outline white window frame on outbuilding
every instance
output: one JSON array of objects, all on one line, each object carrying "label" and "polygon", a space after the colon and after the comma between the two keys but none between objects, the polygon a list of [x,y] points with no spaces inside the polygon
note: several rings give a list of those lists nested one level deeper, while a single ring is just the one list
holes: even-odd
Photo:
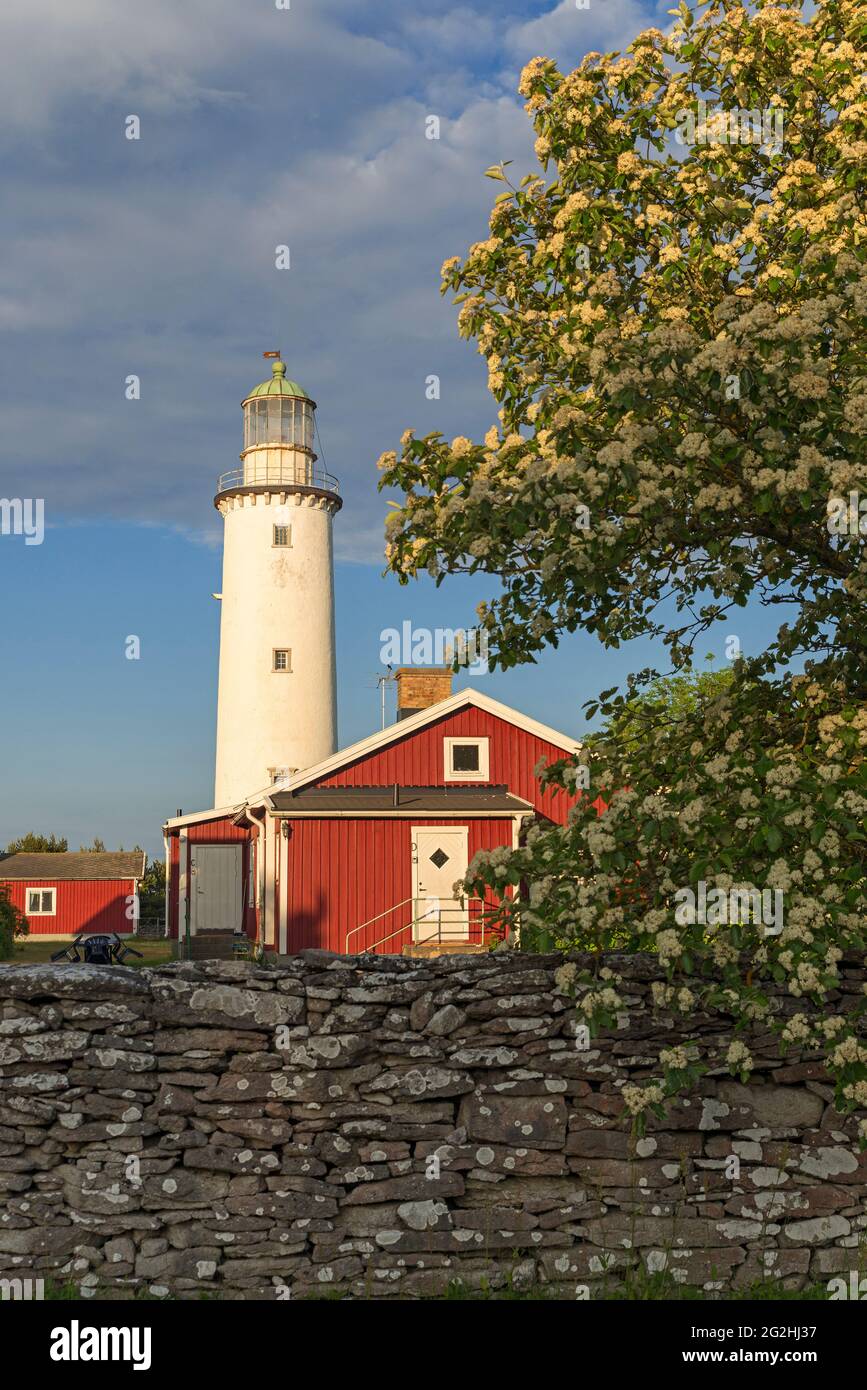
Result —
[{"label": "white window frame on outbuilding", "polygon": [[[444,737],[444,781],[449,782],[489,782],[489,737],[469,737]],[[453,764],[453,750],[455,746],[469,746],[477,746],[478,752],[478,770],[455,770]]]},{"label": "white window frame on outbuilding", "polygon": [[[46,888],[39,886],[27,886],[25,890],[25,901],[27,905],[25,915],[29,917],[44,916],[56,916],[56,888]],[[40,907],[34,911],[30,906],[30,893],[39,894]],[[43,904],[46,895],[50,895],[51,908],[45,908]]]}]

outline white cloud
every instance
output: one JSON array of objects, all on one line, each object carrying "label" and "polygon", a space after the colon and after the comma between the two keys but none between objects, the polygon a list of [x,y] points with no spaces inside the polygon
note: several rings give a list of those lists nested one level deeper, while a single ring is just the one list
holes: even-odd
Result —
[{"label": "white cloud", "polygon": [[[557,7],[541,16],[527,22],[511,25],[506,36],[506,47],[514,57],[524,63],[534,56],[552,57],[568,71],[576,66],[588,51],[623,50],[637,34],[652,24],[652,7],[640,4],[638,0],[591,0],[587,9],[578,9],[574,0],[561,0]],[[666,9],[660,0],[657,9]]]},{"label": "white cloud", "polygon": [[237,102],[249,96],[253,80],[275,76],[305,87],[307,75],[306,55],[327,51],[335,85],[368,72],[382,76],[410,66],[405,57],[374,37],[352,35],[308,0],[297,0],[290,10],[235,0],[79,0],[41,0],[36,11],[32,0],[4,0],[0,12],[0,116],[6,131],[37,133],[49,129],[61,111],[72,101],[85,100],[98,110],[123,102],[125,110],[145,109],[152,113],[181,112],[197,106]]},{"label": "white cloud", "polygon": [[[235,466],[240,445],[240,398],[262,371],[261,350],[280,346],[293,373],[317,399],[328,468],[339,477],[346,504],[336,527],[337,553],[375,560],[380,553],[384,502],[376,493],[375,459],[409,427],[452,434],[484,431],[495,414],[479,356],[457,336],[455,309],[439,295],[440,263],[485,236],[495,187],[481,175],[490,162],[513,158],[517,170],[534,167],[531,125],[513,88],[499,86],[500,47],[482,63],[482,39],[500,34],[509,58],[528,58],[545,22],[561,35],[569,31],[562,4],[544,20],[511,23],[487,0],[472,9],[433,1],[420,13],[381,6],[386,28],[373,35],[350,30],[344,3],[295,0],[289,13],[227,0],[153,0],[135,6],[110,0],[46,1],[36,34],[30,1],[6,0],[0,30],[0,123],[17,130],[25,153],[17,154],[15,219],[0,230],[0,364],[5,386],[0,428],[13,441],[3,488],[45,497],[49,516],[109,516],[170,524],[211,537],[219,525],[211,506],[216,475]],[[134,90],[154,105],[138,146],[118,132]],[[436,101],[443,119],[440,141],[425,140],[424,120]],[[125,402],[122,383],[129,372],[142,376],[142,401]],[[276,271],[273,248],[284,241],[292,247],[292,271]],[[441,377],[441,401],[425,400],[425,377]],[[38,82],[20,75],[40,43]],[[373,1],[355,19],[368,27],[379,6]],[[617,0],[617,15],[632,14],[632,0]]]}]

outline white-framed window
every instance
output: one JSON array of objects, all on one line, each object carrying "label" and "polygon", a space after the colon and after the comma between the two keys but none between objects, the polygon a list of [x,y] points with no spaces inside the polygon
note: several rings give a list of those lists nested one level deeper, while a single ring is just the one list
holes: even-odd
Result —
[{"label": "white-framed window", "polygon": [[485,737],[446,737],[444,741],[444,777],[447,782],[465,781],[472,782],[483,782],[489,780],[489,739]]},{"label": "white-framed window", "polygon": [[32,887],[27,887],[25,895],[26,906],[25,915],[30,916],[51,916],[56,915],[56,889],[52,888]]},{"label": "white-framed window", "polygon": [[271,785],[288,781],[291,775],[293,770],[286,766],[276,766],[268,768],[268,774]]},{"label": "white-framed window", "polygon": [[291,673],[292,668],[291,663],[291,650],[287,649],[274,649],[272,657],[272,668],[273,672],[286,673]]},{"label": "white-framed window", "polygon": [[290,525],[276,524],[273,527],[273,539],[272,543],[274,547],[291,547],[292,543],[292,535]]}]

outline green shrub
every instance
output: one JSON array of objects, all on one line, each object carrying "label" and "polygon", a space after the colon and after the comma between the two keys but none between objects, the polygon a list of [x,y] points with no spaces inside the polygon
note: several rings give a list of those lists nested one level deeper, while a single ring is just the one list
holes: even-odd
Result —
[{"label": "green shrub", "polygon": [[28,925],[24,916],[20,911],[11,901],[5,888],[0,887],[0,960],[8,960],[13,956],[14,939],[28,935]]}]

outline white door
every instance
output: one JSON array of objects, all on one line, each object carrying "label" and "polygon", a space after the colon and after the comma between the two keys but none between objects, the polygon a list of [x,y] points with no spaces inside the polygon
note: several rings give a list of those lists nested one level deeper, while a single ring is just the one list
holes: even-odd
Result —
[{"label": "white door", "polygon": [[240,844],[218,845],[204,845],[194,844],[191,848],[191,932],[210,930],[241,930],[243,917],[242,896],[242,848]]},{"label": "white door", "polygon": [[466,897],[455,897],[454,884],[465,875],[468,864],[468,827],[419,827],[412,830],[413,877],[416,922],[415,940],[466,940],[469,936],[469,919]]}]

